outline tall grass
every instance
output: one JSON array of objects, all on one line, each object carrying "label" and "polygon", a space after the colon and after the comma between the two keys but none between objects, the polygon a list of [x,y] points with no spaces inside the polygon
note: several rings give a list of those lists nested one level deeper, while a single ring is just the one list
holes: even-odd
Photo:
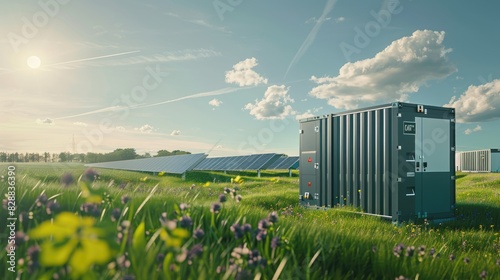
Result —
[{"label": "tall grass", "polygon": [[[243,184],[232,184],[230,179],[238,174],[199,172],[188,174],[186,182],[175,176],[160,177],[143,173],[99,169],[99,179],[88,184],[92,193],[101,196],[97,214],[83,207],[88,199],[82,193],[81,181],[65,187],[61,186],[60,177],[67,171],[77,178],[86,170],[82,165],[32,165],[18,165],[17,184],[18,212],[26,217],[18,225],[18,231],[28,233],[67,210],[82,217],[94,217],[96,227],[107,233],[102,238],[110,247],[113,257],[104,263],[94,263],[85,274],[78,275],[72,274],[70,265],[30,267],[30,247],[37,245],[42,246],[47,240],[29,240],[18,247],[17,256],[24,264],[18,263],[17,275],[21,279],[38,279],[55,275],[61,278],[116,279],[335,279],[393,279],[402,276],[412,279],[478,279],[482,276],[492,279],[500,278],[500,197],[500,174],[459,174],[457,182],[457,220],[445,223],[408,223],[396,226],[384,220],[340,209],[310,210],[299,207],[297,177],[289,178],[287,173],[267,173],[262,178],[243,176]],[[47,214],[47,204],[38,206],[41,193],[61,206],[52,213]],[[258,228],[273,210],[278,214],[278,221],[270,224],[263,230]],[[228,201],[221,203],[220,212],[211,211],[223,193]],[[14,279],[12,273],[1,267],[3,279]],[[0,231],[3,245],[7,233],[3,227]],[[246,224],[250,225],[251,231],[237,231]],[[242,195],[241,203],[233,199],[234,195]],[[6,254],[1,254],[0,262],[5,264]],[[124,196],[129,196],[132,200],[122,203]],[[5,222],[6,214],[3,210],[0,219]],[[266,237],[257,238],[264,230]],[[7,168],[0,166],[2,173]],[[204,234],[198,237],[201,229]]]}]

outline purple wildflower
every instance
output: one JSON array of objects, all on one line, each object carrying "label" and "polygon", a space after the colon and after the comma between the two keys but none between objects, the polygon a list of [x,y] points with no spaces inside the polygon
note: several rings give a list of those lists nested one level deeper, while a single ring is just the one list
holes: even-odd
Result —
[{"label": "purple wildflower", "polygon": [[224,192],[228,194],[231,192],[231,189],[226,187],[225,189],[224,187]]},{"label": "purple wildflower", "polygon": [[236,223],[230,227],[230,229],[234,234],[236,239],[239,239],[243,237],[244,233],[240,225]]},{"label": "purple wildflower", "polygon": [[82,175],[82,180],[85,181],[91,182],[95,181],[98,177],[99,174],[94,170],[91,168],[89,168],[85,170],[85,171]]},{"label": "purple wildflower", "polygon": [[221,204],[219,203],[213,203],[210,210],[211,212],[216,214],[220,212],[221,208]]},{"label": "purple wildflower", "polygon": [[430,257],[431,256],[434,256],[435,252],[435,248],[431,248],[429,252]]},{"label": "purple wildflower", "polygon": [[184,228],[188,228],[192,226],[193,225],[193,221],[192,220],[189,216],[185,215],[180,219],[180,224],[179,222],[180,227]]},{"label": "purple wildflower", "polygon": [[227,200],[226,196],[223,194],[222,193],[219,197],[219,202],[222,203],[226,202]]},{"label": "purple wildflower", "polygon": [[118,220],[120,217],[121,213],[121,209],[119,208],[114,208],[112,212],[111,213],[111,219],[113,222]]},{"label": "purple wildflower", "polygon": [[192,259],[196,257],[197,256],[201,256],[203,252],[203,246],[200,244],[196,244],[188,251],[187,256],[188,259]]},{"label": "purple wildflower", "polygon": [[100,216],[101,212],[97,204],[93,203],[84,203],[80,206],[80,210],[84,213],[88,214],[88,215],[96,217]]},{"label": "purple wildflower", "polygon": [[455,258],[454,254],[450,254],[449,259],[451,261],[455,260]]},{"label": "purple wildflower", "polygon": [[393,248],[393,252],[396,257],[400,257],[401,255],[401,254],[405,248],[404,244],[401,243],[397,245]]},{"label": "purple wildflower", "polygon": [[241,202],[242,198],[242,196],[238,194],[238,196],[237,194],[235,198],[236,202]]},{"label": "purple wildflower", "polygon": [[281,239],[278,237],[274,237],[271,241],[271,248],[274,249],[275,249],[281,245]]},{"label": "purple wildflower", "polygon": [[42,194],[39,196],[38,197],[36,201],[36,205],[39,207],[46,204],[48,200],[48,198],[46,194]]},{"label": "purple wildflower", "polygon": [[261,230],[265,230],[265,229],[269,228],[270,224],[269,220],[267,219],[262,219],[258,224],[258,228]]},{"label": "purple wildflower", "polygon": [[407,246],[406,252],[406,256],[408,257],[412,257],[414,253],[415,249],[415,247],[413,246],[409,246],[408,248]]},{"label": "purple wildflower", "polygon": [[464,261],[465,265],[466,264],[470,263],[470,259],[467,257],[465,257],[463,261]]},{"label": "purple wildflower", "polygon": [[256,236],[256,238],[258,241],[262,241],[266,239],[267,233],[265,230],[259,230]]},{"label": "purple wildflower", "polygon": [[196,229],[193,233],[193,237],[196,239],[200,239],[203,238],[203,237],[205,233],[204,233],[203,229],[199,228],[200,229]]},{"label": "purple wildflower", "polygon": [[48,201],[46,205],[46,212],[49,216],[50,215],[58,210],[59,210],[60,206],[59,203],[53,200],[49,201]]},{"label": "purple wildflower", "polygon": [[131,198],[127,195],[123,195],[121,198],[121,203],[123,204],[127,204],[130,200],[131,202]]},{"label": "purple wildflower", "polygon": [[39,257],[40,249],[37,245],[33,245],[27,249],[28,265],[28,271],[30,274],[34,272],[37,267],[38,269],[39,265],[39,261],[38,263]]},{"label": "purple wildflower", "polygon": [[268,215],[268,220],[272,223],[277,223],[278,221],[278,216],[276,212],[274,211]]},{"label": "purple wildflower", "polygon": [[75,180],[72,174],[70,173],[64,173],[60,181],[62,186],[67,187],[75,182]]},{"label": "purple wildflower", "polygon": [[252,228],[250,224],[246,223],[247,224],[242,225],[242,229],[244,233],[247,233],[252,231]]},{"label": "purple wildflower", "polygon": [[487,276],[487,272],[488,271],[484,270],[479,274],[481,275],[479,275],[481,279],[485,279]]}]

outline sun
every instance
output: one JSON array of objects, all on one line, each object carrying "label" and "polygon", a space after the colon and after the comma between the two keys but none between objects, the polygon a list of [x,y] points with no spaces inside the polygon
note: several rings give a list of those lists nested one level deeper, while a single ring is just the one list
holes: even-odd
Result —
[{"label": "sun", "polygon": [[41,59],[37,56],[30,56],[27,60],[27,64],[30,68],[35,69],[39,68],[41,65]]}]

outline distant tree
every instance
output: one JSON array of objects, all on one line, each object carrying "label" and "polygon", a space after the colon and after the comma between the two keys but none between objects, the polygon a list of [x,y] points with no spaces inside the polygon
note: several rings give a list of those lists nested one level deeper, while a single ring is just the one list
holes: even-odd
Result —
[{"label": "distant tree", "polygon": [[167,150],[160,150],[156,153],[158,154],[154,157],[170,156],[172,154]]},{"label": "distant tree", "polygon": [[191,154],[190,152],[178,150],[175,150],[171,152],[167,150],[159,150],[155,156],[156,157],[166,156],[177,155],[187,154]]},{"label": "distant tree", "polygon": [[1,152],[0,155],[0,162],[6,162],[7,160],[7,153],[3,152]]}]

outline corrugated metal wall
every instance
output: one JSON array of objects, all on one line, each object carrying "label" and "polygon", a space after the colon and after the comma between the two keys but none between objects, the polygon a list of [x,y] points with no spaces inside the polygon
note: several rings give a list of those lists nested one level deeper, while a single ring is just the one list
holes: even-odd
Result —
[{"label": "corrugated metal wall", "polygon": [[491,172],[491,149],[481,150],[472,151],[460,152],[460,170],[467,172]]}]

